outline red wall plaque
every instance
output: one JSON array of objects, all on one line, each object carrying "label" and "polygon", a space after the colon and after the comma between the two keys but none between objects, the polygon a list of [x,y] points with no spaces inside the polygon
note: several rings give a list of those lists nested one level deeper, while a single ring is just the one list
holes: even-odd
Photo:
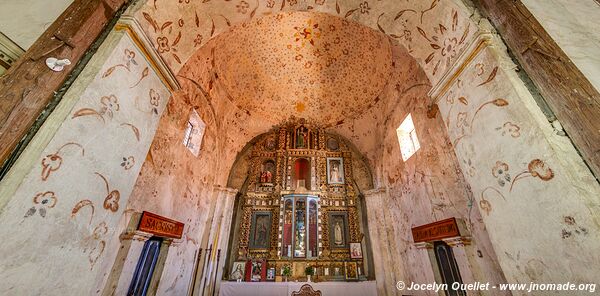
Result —
[{"label": "red wall plaque", "polygon": [[439,240],[446,238],[461,236],[459,230],[455,217],[447,219],[424,225],[412,228],[412,232],[413,238],[415,243],[422,242],[429,242]]},{"label": "red wall plaque", "polygon": [[181,239],[184,227],[184,223],[183,223],[170,219],[148,212],[144,211],[141,218],[138,226],[138,230],[154,234],[158,236],[179,239]]}]

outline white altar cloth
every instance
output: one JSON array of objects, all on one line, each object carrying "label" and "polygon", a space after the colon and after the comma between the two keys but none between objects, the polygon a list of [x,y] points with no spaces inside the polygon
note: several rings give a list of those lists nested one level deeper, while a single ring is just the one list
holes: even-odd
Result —
[{"label": "white altar cloth", "polygon": [[[302,286],[308,282],[233,282],[223,281],[220,285],[220,296],[290,296],[295,291],[299,291]],[[376,281],[363,281],[361,282],[321,282],[317,283],[313,282],[309,283],[315,291],[320,290],[323,296],[377,296]]]}]

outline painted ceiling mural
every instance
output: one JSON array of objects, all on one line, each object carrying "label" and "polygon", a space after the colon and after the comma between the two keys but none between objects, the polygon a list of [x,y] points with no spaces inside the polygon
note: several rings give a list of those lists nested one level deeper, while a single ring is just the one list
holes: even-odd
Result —
[{"label": "painted ceiling mural", "polygon": [[308,120],[320,120],[324,125],[339,122],[346,118],[351,117],[376,103],[378,96],[390,77],[391,59],[390,43],[383,35],[356,23],[322,14],[296,12],[273,15],[236,26],[216,38],[214,57],[217,73],[220,77],[227,91],[234,99],[239,108],[259,117],[278,123],[287,119],[291,111]]},{"label": "painted ceiling mural", "polygon": [[[389,36],[393,41],[405,46],[412,57],[418,60],[432,81],[437,81],[469,42],[476,31],[476,25],[469,20],[468,8],[449,0],[409,0],[405,1],[389,0],[368,1],[360,0],[210,0],[197,1],[183,0],[176,1],[148,0],[144,6],[136,13],[136,17],[158,50],[172,70],[177,73],[196,50],[206,44],[209,40],[239,24],[259,19],[266,15],[276,15],[265,19],[261,27],[266,29],[277,17],[280,12],[293,11],[321,12],[364,25]],[[295,23],[286,33],[292,33],[295,28],[304,46],[315,46],[319,37],[327,39],[331,36],[335,40],[327,26],[313,27],[317,22],[310,23],[302,22]],[[252,42],[242,42],[238,45],[257,45],[257,40],[289,43],[286,36],[273,36],[271,30],[257,32]],[[358,33],[347,36],[342,36],[340,41],[354,39]],[[236,46],[238,42],[232,40],[230,46]],[[297,44],[292,44],[292,51],[296,48]],[[370,73],[366,67],[362,73]],[[269,48],[274,44],[263,44]],[[295,37],[289,37],[295,43]],[[365,38],[376,38],[372,35]]]}]

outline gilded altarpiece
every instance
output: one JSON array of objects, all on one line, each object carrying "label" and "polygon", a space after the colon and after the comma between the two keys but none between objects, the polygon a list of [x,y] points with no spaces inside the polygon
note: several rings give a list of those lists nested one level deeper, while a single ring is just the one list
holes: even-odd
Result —
[{"label": "gilded altarpiece", "polygon": [[[364,271],[363,259],[352,259],[349,250],[349,243],[360,243],[363,237],[360,223],[361,219],[357,206],[357,191],[354,186],[352,162],[352,153],[347,143],[335,135],[327,133],[323,129],[301,121],[285,124],[274,131],[261,136],[254,145],[250,154],[247,190],[243,193],[240,220],[233,223],[239,223],[238,243],[236,260],[250,260],[266,259],[268,266],[276,268],[276,272],[279,276],[284,266],[290,266],[292,270],[292,278],[304,278],[303,267],[310,266],[316,267],[316,280],[344,280],[344,262],[356,262],[360,270]],[[269,235],[269,243],[264,241],[266,233]],[[267,224],[267,216],[272,219]]]}]

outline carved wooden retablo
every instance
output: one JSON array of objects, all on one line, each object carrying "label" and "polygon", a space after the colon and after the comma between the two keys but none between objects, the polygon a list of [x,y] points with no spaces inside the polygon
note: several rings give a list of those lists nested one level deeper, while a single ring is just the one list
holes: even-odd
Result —
[{"label": "carved wooden retablo", "polygon": [[304,284],[300,289],[299,291],[295,291],[290,295],[293,296],[321,296],[322,294],[320,290],[316,290],[316,292],[310,284]]}]

